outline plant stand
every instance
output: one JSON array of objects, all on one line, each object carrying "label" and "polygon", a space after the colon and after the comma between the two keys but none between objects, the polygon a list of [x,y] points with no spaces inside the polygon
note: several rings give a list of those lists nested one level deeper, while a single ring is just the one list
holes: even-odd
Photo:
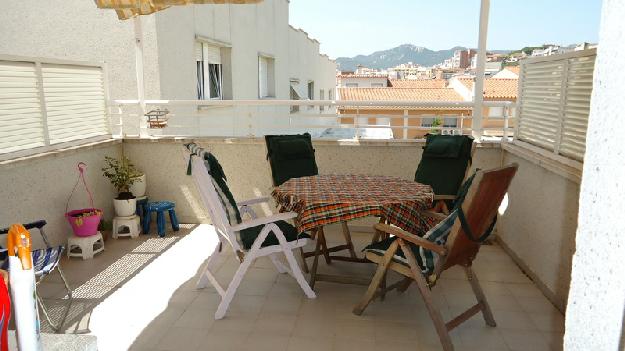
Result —
[{"label": "plant stand", "polygon": [[125,217],[115,217],[113,220],[112,238],[116,239],[119,237],[128,237],[135,238],[139,236],[141,230],[140,227],[140,221],[139,216],[135,215]]},{"label": "plant stand", "polygon": [[82,257],[83,260],[92,259],[94,255],[104,250],[104,243],[102,235],[99,231],[95,235],[84,237],[73,236],[68,238],[67,255],[69,257]]}]

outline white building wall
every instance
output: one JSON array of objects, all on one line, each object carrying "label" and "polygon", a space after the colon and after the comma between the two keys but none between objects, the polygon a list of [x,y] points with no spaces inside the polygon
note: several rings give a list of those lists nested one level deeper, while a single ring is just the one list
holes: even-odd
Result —
[{"label": "white building wall", "polygon": [[[135,46],[133,20],[119,21],[114,10],[98,9],[93,1],[77,0],[21,0],[19,1],[3,1],[0,13],[0,55],[15,55],[19,56],[100,63],[105,63],[108,77],[110,98],[115,99],[137,99],[135,67]],[[158,80],[159,76],[154,16],[141,16],[144,39],[144,56],[145,64],[144,75],[146,90],[146,97],[160,97]]]}]

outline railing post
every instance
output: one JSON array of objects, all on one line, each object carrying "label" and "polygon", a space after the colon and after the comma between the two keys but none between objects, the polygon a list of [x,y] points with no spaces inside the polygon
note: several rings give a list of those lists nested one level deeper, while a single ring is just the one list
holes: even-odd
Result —
[{"label": "railing post", "polygon": [[504,143],[508,141],[508,131],[509,121],[508,117],[509,113],[509,106],[504,106],[503,111],[503,120],[504,124],[503,127],[503,131],[502,142],[504,142]]},{"label": "railing post", "polygon": [[478,50],[476,59],[477,63],[475,83],[474,84],[473,103],[474,101],[472,124],[472,131],[473,135],[477,140],[481,139],[482,133],[483,97],[484,80],[486,59],[486,50],[489,12],[490,4],[490,0],[481,0],[480,18],[479,29]]},{"label": "railing post", "polygon": [[403,134],[403,139],[406,140],[408,139],[408,110],[406,109],[404,109],[403,126],[403,130],[402,128]]}]

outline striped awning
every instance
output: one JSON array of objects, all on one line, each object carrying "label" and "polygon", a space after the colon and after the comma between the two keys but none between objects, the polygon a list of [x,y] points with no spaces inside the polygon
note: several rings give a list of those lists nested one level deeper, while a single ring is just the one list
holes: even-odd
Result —
[{"label": "striped awning", "polygon": [[96,5],[100,8],[105,9],[114,9],[116,12],[120,21],[141,15],[148,15],[175,5],[206,4],[256,4],[261,2],[264,0],[95,0]]}]

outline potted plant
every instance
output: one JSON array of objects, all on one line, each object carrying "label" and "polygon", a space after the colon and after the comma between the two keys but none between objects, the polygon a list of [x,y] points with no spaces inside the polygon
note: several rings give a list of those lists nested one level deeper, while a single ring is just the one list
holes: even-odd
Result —
[{"label": "potted plant", "polygon": [[105,162],[106,166],[102,168],[103,175],[109,179],[118,192],[117,196],[114,200],[114,206],[117,217],[126,217],[134,215],[136,208],[136,198],[130,190],[130,188],[141,174],[137,170],[130,160],[122,155],[121,159],[105,156]]},{"label": "potted plant", "polygon": [[138,198],[145,196],[147,183],[146,182],[146,176],[144,172],[138,171],[138,176],[134,178],[134,183],[130,186],[129,190],[132,194]]}]

